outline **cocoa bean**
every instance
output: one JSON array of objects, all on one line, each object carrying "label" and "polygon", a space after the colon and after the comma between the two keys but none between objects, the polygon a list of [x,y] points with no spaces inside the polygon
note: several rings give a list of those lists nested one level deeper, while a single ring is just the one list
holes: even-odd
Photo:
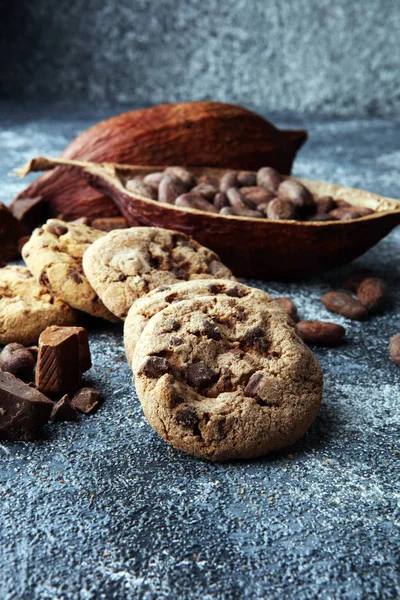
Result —
[{"label": "cocoa bean", "polygon": [[213,200],[214,206],[218,209],[216,210],[220,210],[225,207],[229,207],[230,205],[229,201],[225,193],[219,192],[215,195],[214,200],[214,202]]},{"label": "cocoa bean", "polygon": [[227,172],[229,173],[225,173],[221,179],[219,189],[222,192],[226,193],[230,188],[235,187],[235,188],[239,187],[239,183],[237,179],[237,176],[235,172]]},{"label": "cocoa bean", "polygon": [[159,185],[158,194],[158,198],[159,202],[163,203],[174,204],[176,198],[186,192],[186,186],[182,180],[172,175],[166,175],[161,181]]},{"label": "cocoa bean", "polygon": [[228,206],[229,207],[222,207],[219,212],[219,214],[227,216],[236,216],[236,212],[235,211],[232,207]]},{"label": "cocoa bean", "polygon": [[220,214],[227,215],[236,216],[240,216],[254,218],[264,218],[264,215],[260,212],[246,207],[242,208],[225,207],[220,210]]},{"label": "cocoa bean", "polygon": [[336,207],[334,199],[330,196],[323,196],[316,199],[316,214],[319,215],[325,214],[332,210]]},{"label": "cocoa bean", "polygon": [[218,177],[216,176],[210,175],[206,175],[206,174],[197,178],[198,185],[202,183],[206,184],[211,185],[217,189],[218,191],[220,187],[220,181]]},{"label": "cocoa bean", "polygon": [[265,189],[276,193],[280,184],[283,180],[283,178],[274,168],[270,167],[262,167],[257,173],[257,186],[263,187]]},{"label": "cocoa bean", "polygon": [[175,201],[175,205],[180,207],[191,208],[208,212],[218,213],[218,210],[209,201],[205,199],[202,195],[190,192],[181,195],[177,197]]},{"label": "cocoa bean", "polygon": [[254,205],[243,195],[239,189],[231,187],[227,190],[226,194],[231,206],[235,209],[237,208],[239,209],[254,208]]},{"label": "cocoa bean", "polygon": [[146,197],[152,199],[157,199],[157,195],[154,189],[146,185],[141,181],[135,178],[134,178],[127,181],[125,185],[126,189],[131,192],[140,196]]},{"label": "cocoa bean", "polygon": [[278,196],[289,200],[294,204],[299,215],[304,216],[312,213],[315,209],[315,203],[311,194],[307,188],[298,182],[288,179],[280,183],[278,190]]},{"label": "cocoa bean", "polygon": [[241,171],[237,174],[237,178],[239,185],[244,187],[255,186],[257,185],[257,177],[255,173],[248,171]]},{"label": "cocoa bean", "polygon": [[249,187],[243,187],[239,190],[245,197],[247,199],[255,206],[262,204],[266,204],[277,196],[272,192],[268,191],[258,186],[251,186]]},{"label": "cocoa bean", "polygon": [[367,308],[370,313],[379,312],[384,305],[388,297],[388,288],[386,284],[382,279],[375,277],[371,277],[363,280],[358,287],[357,292],[357,296],[361,303]]},{"label": "cocoa bean", "polygon": [[349,208],[343,207],[344,208],[339,208],[331,210],[329,213],[330,216],[333,217],[338,220],[348,220],[357,219],[361,217],[361,215],[358,211],[353,208]]},{"label": "cocoa bean", "polygon": [[291,317],[294,322],[298,322],[298,310],[296,306],[293,302],[293,301],[288,298],[284,297],[277,297],[279,298],[275,298],[275,302],[277,302],[286,313]]},{"label": "cocoa bean", "polygon": [[400,333],[395,335],[390,339],[389,347],[390,357],[392,361],[395,365],[400,366]]},{"label": "cocoa bean", "polygon": [[190,191],[190,193],[200,194],[208,200],[212,202],[214,198],[214,197],[218,191],[215,187],[209,184],[201,183],[193,187]]},{"label": "cocoa bean", "polygon": [[128,227],[127,221],[122,217],[110,217],[108,218],[98,218],[93,220],[91,224],[94,229],[98,229],[102,231],[109,232],[116,229],[124,229]]},{"label": "cocoa bean", "polygon": [[337,220],[336,218],[328,214],[315,214],[306,218],[305,221],[318,222],[324,222],[329,221],[333,222]]},{"label": "cocoa bean", "polygon": [[364,269],[360,269],[354,272],[344,280],[342,286],[346,289],[356,293],[360,284],[361,284],[363,280],[374,276],[373,270],[365,268]]},{"label": "cocoa bean", "polygon": [[196,180],[194,174],[189,171],[183,167],[179,166],[170,166],[165,169],[165,173],[172,176],[176,177],[182,181],[186,187],[186,189],[190,189],[196,185]]},{"label": "cocoa bean", "polygon": [[294,204],[289,200],[282,198],[276,198],[267,204],[266,211],[266,215],[268,219],[275,220],[294,220],[296,217],[296,210]]},{"label": "cocoa bean", "polygon": [[353,205],[342,199],[335,199],[335,208],[353,208]]},{"label": "cocoa bean", "polygon": [[315,321],[302,321],[296,324],[296,331],[305,343],[321,346],[331,346],[338,345],[343,339],[346,332],[345,328],[338,324],[327,322],[318,321],[314,320]]},{"label": "cocoa bean", "polygon": [[144,184],[157,191],[158,191],[159,185],[161,181],[165,176],[165,172],[155,172],[147,174],[144,178],[143,181]]},{"label": "cocoa bean", "polygon": [[359,300],[344,292],[333,291],[325,294],[321,297],[321,301],[328,310],[354,320],[362,320],[366,318],[368,314],[366,307]]},{"label": "cocoa bean", "polygon": [[34,355],[29,350],[19,343],[10,343],[4,347],[0,355],[0,371],[11,373],[17,377],[28,381],[32,376],[36,361]]}]

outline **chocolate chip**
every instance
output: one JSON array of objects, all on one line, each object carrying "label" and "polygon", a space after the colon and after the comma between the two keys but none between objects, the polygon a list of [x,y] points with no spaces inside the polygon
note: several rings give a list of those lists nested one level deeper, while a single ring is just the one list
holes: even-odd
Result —
[{"label": "chocolate chip", "polygon": [[178,321],[174,319],[173,319],[170,324],[170,329],[173,331],[178,331],[180,329],[181,325],[182,324]]},{"label": "chocolate chip", "polygon": [[119,275],[117,279],[118,282],[122,282],[127,280],[127,275],[126,275],[122,273],[120,274]]},{"label": "chocolate chip", "polygon": [[218,373],[215,372],[202,362],[193,363],[188,366],[186,370],[186,377],[187,381],[191,387],[195,388],[200,390],[208,387],[217,381],[219,377]]},{"label": "chocolate chip", "polygon": [[191,429],[195,428],[198,424],[199,420],[196,409],[191,406],[183,407],[176,412],[175,417],[177,424],[186,429]]},{"label": "chocolate chip", "polygon": [[248,345],[254,347],[263,352],[267,352],[269,345],[264,339],[265,333],[260,327],[255,327],[249,330],[248,330],[243,339],[244,343]]},{"label": "chocolate chip", "polygon": [[140,373],[142,373],[147,377],[156,379],[169,372],[170,368],[168,361],[164,357],[154,356],[149,356],[146,361],[141,368]]},{"label": "chocolate chip", "polygon": [[257,397],[259,392],[260,386],[263,376],[261,372],[255,372],[250,378],[244,390],[244,395],[253,398]]},{"label": "chocolate chip", "polygon": [[245,322],[247,319],[247,313],[244,308],[245,307],[240,306],[238,308],[237,306],[237,311],[236,316],[237,320],[241,322]]},{"label": "chocolate chip", "polygon": [[172,346],[176,346],[175,347],[183,344],[184,342],[185,341],[181,338],[177,336],[174,336],[171,340],[170,342]]},{"label": "chocolate chip", "polygon": [[39,279],[39,283],[51,291],[51,285],[46,271],[44,269],[40,275]]},{"label": "chocolate chip", "polygon": [[222,285],[212,284],[208,286],[208,291],[213,294],[218,294],[222,292],[223,291],[223,287]]},{"label": "chocolate chip", "polygon": [[185,269],[177,267],[179,268],[176,268],[172,269],[172,271],[176,277],[178,279],[182,279],[182,280],[186,279],[186,274]]},{"label": "chocolate chip", "polygon": [[225,292],[226,294],[227,295],[231,297],[237,297],[239,298],[244,296],[248,293],[246,291],[241,289],[237,286],[234,286]]},{"label": "chocolate chip", "polygon": [[66,226],[59,224],[51,224],[47,226],[47,231],[51,234],[55,235],[57,237],[61,237],[59,236],[63,235],[68,232],[68,228]]},{"label": "chocolate chip", "polygon": [[158,257],[152,256],[151,256],[149,260],[149,265],[155,269],[159,269],[161,265],[162,261],[162,259]]},{"label": "chocolate chip", "polygon": [[68,272],[68,276],[77,284],[82,284],[83,281],[81,275],[78,270],[72,267],[73,268],[69,268]]},{"label": "chocolate chip", "polygon": [[210,339],[217,341],[221,340],[221,335],[216,326],[213,322],[207,320],[203,320],[203,330],[205,335]]}]

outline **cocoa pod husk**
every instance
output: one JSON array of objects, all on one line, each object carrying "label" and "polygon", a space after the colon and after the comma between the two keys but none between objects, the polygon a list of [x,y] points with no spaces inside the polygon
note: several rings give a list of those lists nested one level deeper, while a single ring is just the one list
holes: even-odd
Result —
[{"label": "cocoa pod husk", "polygon": [[[206,166],[225,167],[254,170],[266,164],[272,166],[281,172],[289,174],[297,151],[308,137],[305,131],[280,130],[262,117],[239,106],[216,102],[191,102],[187,103],[167,104],[145,109],[130,111],[103,121],[83,132],[69,144],[62,154],[62,158],[98,162],[111,162],[124,164]],[[54,217],[62,213],[72,220],[83,216],[91,218],[120,216],[120,211],[111,199],[90,187],[80,172],[61,167],[41,176],[14,199],[12,206],[16,206],[23,197],[41,196],[47,204],[48,212],[47,217]]]}]

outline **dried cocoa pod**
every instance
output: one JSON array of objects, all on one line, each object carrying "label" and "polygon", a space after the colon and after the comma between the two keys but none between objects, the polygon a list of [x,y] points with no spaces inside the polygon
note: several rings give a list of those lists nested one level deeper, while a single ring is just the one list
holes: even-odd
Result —
[{"label": "dried cocoa pod", "polygon": [[233,172],[228,172],[223,175],[220,181],[220,185],[219,188],[220,192],[226,193],[230,188],[238,188],[239,186],[239,182],[238,182],[236,173],[232,171]]},{"label": "dried cocoa pod", "polygon": [[257,184],[257,178],[256,173],[254,173],[250,171],[240,171],[237,175],[237,179],[240,186],[245,187],[249,187],[256,186]]},{"label": "dried cocoa pod", "polygon": [[172,175],[166,175],[161,181],[159,185],[158,194],[158,198],[159,202],[170,204],[174,204],[176,198],[186,192],[186,185],[182,181],[182,180]]},{"label": "dried cocoa pod", "polygon": [[247,187],[242,187],[240,190],[241,194],[247,199],[255,206],[262,204],[266,204],[270,201],[276,197],[273,192],[265,190],[264,188],[257,186],[251,186]]},{"label": "dried cocoa pod", "polygon": [[325,294],[321,297],[321,301],[328,310],[354,320],[362,320],[366,318],[368,314],[366,307],[357,299],[348,294],[343,292],[333,291]]},{"label": "dried cocoa pod", "polygon": [[367,278],[375,276],[371,269],[363,268],[365,269],[360,269],[354,272],[348,277],[344,280],[342,284],[343,288],[351,291],[357,293],[358,288],[362,281]]},{"label": "dried cocoa pod", "polygon": [[276,198],[268,203],[266,210],[266,215],[268,219],[275,220],[294,220],[296,217],[296,209],[294,205],[291,201],[284,198]]},{"label": "dried cocoa pod", "polygon": [[289,180],[285,180],[279,185],[278,192],[278,196],[291,201],[295,206],[298,213],[303,216],[312,213],[315,209],[315,203],[311,194],[308,189],[297,181]]},{"label": "dried cocoa pod", "polygon": [[132,178],[127,181],[125,186],[127,190],[135,194],[152,199],[157,199],[157,194],[155,190],[149,186],[145,184],[140,180],[136,178]]},{"label": "dried cocoa pod", "polygon": [[181,180],[188,190],[196,185],[196,180],[194,174],[189,171],[183,167],[179,166],[170,166],[165,169],[165,173]]},{"label": "dried cocoa pod", "polygon": [[218,211],[225,207],[229,207],[230,205],[229,201],[225,193],[219,192],[215,195],[213,202]]},{"label": "dried cocoa pod", "polygon": [[180,207],[191,208],[208,212],[218,213],[218,210],[214,206],[214,205],[204,198],[201,194],[197,194],[190,192],[181,195],[177,197],[175,201],[175,205]]},{"label": "dried cocoa pod", "polygon": [[277,297],[279,298],[275,298],[275,302],[277,302],[286,313],[291,317],[294,322],[298,322],[298,311],[297,307],[293,302],[293,301],[286,297]]},{"label": "dried cocoa pod", "polygon": [[193,187],[190,191],[190,193],[200,194],[208,200],[212,202],[214,198],[214,197],[218,191],[218,189],[211,185],[209,184],[201,183]]},{"label": "dried cocoa pod", "polygon": [[370,313],[379,312],[382,308],[387,300],[388,296],[388,288],[386,283],[381,278],[375,277],[370,277],[363,280],[358,287],[357,292],[357,296],[361,303],[367,308]]},{"label": "dried cocoa pod", "polygon": [[321,215],[329,213],[331,210],[335,209],[335,203],[334,199],[330,196],[323,196],[316,199],[316,215]]},{"label": "dried cocoa pod", "polygon": [[392,361],[395,365],[400,366],[400,333],[393,336],[390,340],[389,347],[390,357]]},{"label": "dried cocoa pod", "polygon": [[263,187],[265,189],[276,193],[283,179],[282,175],[278,171],[271,167],[262,167],[257,173],[256,182],[257,180],[257,186]]},{"label": "dried cocoa pod", "polygon": [[245,209],[249,208],[253,210],[254,206],[249,200],[248,201],[239,189],[231,187],[227,190],[226,194],[231,206],[235,209]]},{"label": "dried cocoa pod", "polygon": [[165,176],[165,172],[154,172],[146,175],[143,179],[143,183],[158,192],[159,185],[161,181]]},{"label": "dried cocoa pod", "polygon": [[319,346],[334,346],[341,343],[345,335],[346,331],[344,327],[338,324],[313,320],[315,321],[302,321],[296,324],[296,331],[306,344],[311,344]]}]

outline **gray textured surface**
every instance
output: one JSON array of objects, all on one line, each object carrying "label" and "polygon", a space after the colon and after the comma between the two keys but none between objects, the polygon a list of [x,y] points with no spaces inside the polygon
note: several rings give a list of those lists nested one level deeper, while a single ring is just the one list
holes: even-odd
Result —
[{"label": "gray textured surface", "polygon": [[342,115],[365,114],[400,114],[399,45],[400,12],[398,0],[364,0],[360,2],[321,0],[204,0],[197,2],[182,0],[116,0],[108,3],[101,0],[21,0],[0,5],[1,38],[0,93],[3,98],[69,99],[135,105],[196,99],[213,99],[247,104],[258,109],[305,111]]},{"label": "gray textured surface", "polygon": [[[209,464],[172,450],[147,426],[130,381],[130,373],[124,359],[120,328],[100,325],[90,334],[94,365],[88,377],[107,397],[99,412],[76,423],[48,427],[43,442],[0,444],[0,599],[5,600],[25,599],[106,600],[146,598],[267,598],[272,600],[349,599],[392,599],[400,597],[399,560],[399,448],[400,370],[388,361],[388,338],[399,329],[400,232],[399,228],[355,264],[375,268],[388,280],[394,295],[389,311],[364,323],[350,322],[340,317],[334,319],[347,327],[349,341],[341,348],[315,350],[325,375],[324,402],[318,418],[304,439],[279,456],[234,464]],[[393,197],[400,197],[398,178],[400,121],[377,120],[309,120],[301,123],[310,129],[310,140],[295,162],[295,174],[362,186]],[[101,116],[84,110],[66,113],[44,109],[26,112],[2,104],[0,112],[1,182],[3,199],[9,200],[24,184],[7,178],[7,173],[33,155],[57,153],[74,134]],[[338,285],[350,266],[301,283],[249,282],[277,295],[288,295],[297,301],[302,317],[332,319],[319,303],[320,294]],[[297,120],[277,119],[278,124],[297,125]]]}]

